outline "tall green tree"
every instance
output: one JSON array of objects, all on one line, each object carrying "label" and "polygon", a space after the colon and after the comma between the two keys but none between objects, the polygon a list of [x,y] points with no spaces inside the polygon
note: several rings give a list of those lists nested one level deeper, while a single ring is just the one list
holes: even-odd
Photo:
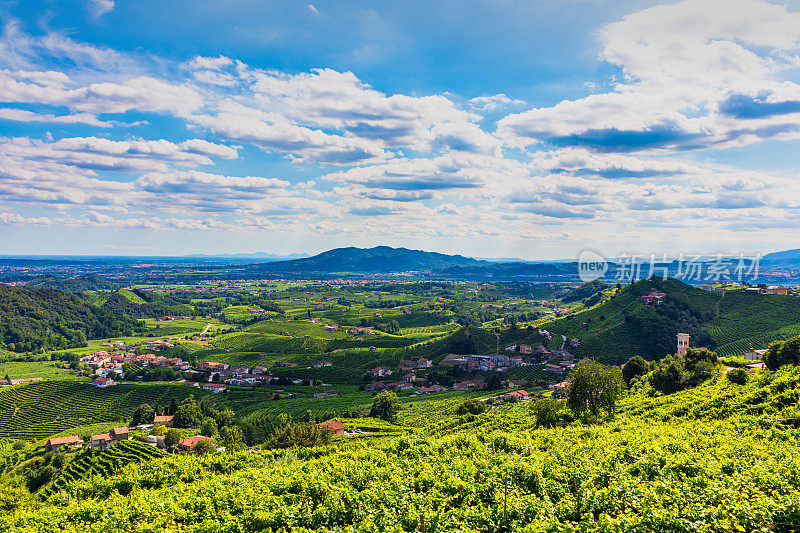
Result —
[{"label": "tall green tree", "polygon": [[393,421],[400,409],[400,403],[396,393],[391,391],[384,391],[375,396],[370,412],[370,416],[380,418],[389,421]]},{"label": "tall green tree", "polygon": [[202,423],[204,418],[202,410],[199,404],[195,400],[191,395],[181,403],[174,414],[173,423],[174,426],[180,428],[198,428]]},{"label": "tall green tree", "polygon": [[764,361],[767,367],[771,370],[775,370],[785,365],[796,365],[800,364],[800,336],[796,336],[786,341],[775,341],[770,344],[764,357]]},{"label": "tall green tree", "polygon": [[180,432],[173,428],[170,428],[166,433],[164,437],[164,446],[169,450],[173,449],[181,439]]},{"label": "tall green tree", "polygon": [[642,357],[637,355],[630,358],[623,367],[622,371],[622,375],[627,385],[629,385],[634,378],[645,375],[649,372],[650,366],[648,362]]},{"label": "tall green tree", "polygon": [[155,411],[151,405],[147,404],[140,404],[136,409],[133,414],[131,422],[133,426],[144,424],[152,423],[154,418]]},{"label": "tall green tree", "polygon": [[583,361],[576,366],[571,375],[572,382],[570,386],[567,404],[576,416],[582,416],[589,414],[596,417],[604,413],[611,415],[615,412],[616,404],[620,397],[623,389],[622,373],[619,368],[610,367],[593,361]]}]

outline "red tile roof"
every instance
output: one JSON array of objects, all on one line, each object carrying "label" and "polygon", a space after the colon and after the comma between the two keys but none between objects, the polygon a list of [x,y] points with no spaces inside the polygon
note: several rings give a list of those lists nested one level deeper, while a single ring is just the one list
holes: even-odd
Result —
[{"label": "red tile roof", "polygon": [[196,445],[199,441],[205,440],[214,441],[214,439],[212,438],[200,435],[196,435],[198,436],[188,437],[183,439],[179,441],[179,445],[183,446],[187,448],[190,448]]},{"label": "red tile roof", "polygon": [[339,421],[334,419],[335,420],[330,420],[326,422],[315,425],[319,428],[324,429],[328,429],[335,432],[336,431],[345,429],[347,427]]},{"label": "red tile roof", "polygon": [[75,435],[70,436],[62,437],[48,439],[47,444],[54,445],[59,445],[75,443],[80,443],[81,439]]}]

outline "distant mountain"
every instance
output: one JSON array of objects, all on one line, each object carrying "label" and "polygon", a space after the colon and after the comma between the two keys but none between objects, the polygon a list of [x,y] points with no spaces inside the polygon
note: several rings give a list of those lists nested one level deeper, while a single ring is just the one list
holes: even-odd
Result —
[{"label": "distant mountain", "polygon": [[302,273],[379,273],[421,271],[439,271],[456,267],[472,267],[489,266],[491,263],[462,256],[382,246],[371,248],[362,248],[350,247],[333,249],[311,257],[270,263],[258,267],[264,271]]},{"label": "distant mountain", "polygon": [[765,263],[776,264],[800,264],[800,249],[793,249],[784,251],[771,253],[764,255],[761,260]]}]

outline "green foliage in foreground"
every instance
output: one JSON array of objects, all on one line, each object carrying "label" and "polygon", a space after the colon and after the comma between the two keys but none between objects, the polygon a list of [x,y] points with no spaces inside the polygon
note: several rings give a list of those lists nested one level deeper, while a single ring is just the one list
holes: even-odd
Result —
[{"label": "green foliage in foreground", "polygon": [[65,495],[52,496],[50,503],[37,510],[22,509],[0,518],[0,526],[9,529],[51,530],[77,528],[134,531],[149,528],[191,531],[220,530],[257,531],[271,528],[313,531],[414,531],[423,515],[429,531],[642,531],[689,530],[688,523],[702,531],[779,530],[800,520],[800,501],[795,474],[800,466],[792,429],[754,427],[743,421],[723,421],[700,426],[685,421],[671,426],[630,421],[600,426],[530,431],[524,418],[508,418],[508,413],[498,413],[459,432],[432,439],[425,436],[401,437],[385,444],[269,453],[253,457],[242,455],[168,458],[129,468],[115,476],[75,487],[80,499],[67,502]]},{"label": "green foliage in foreground", "polygon": [[336,439],[328,446],[200,456],[170,456],[126,467],[114,475],[74,483],[70,500],[63,491],[38,506],[24,498],[11,484],[0,489],[0,529],[39,531],[221,531],[416,531],[424,517],[427,531],[533,532],[558,531],[792,531],[800,521],[800,450],[797,443],[800,430],[773,420],[797,412],[796,399],[800,377],[797,367],[757,374],[745,388],[724,379],[666,396],[658,396],[646,382],[639,382],[618,407],[617,419],[596,425],[573,424],[562,428],[536,429],[536,419],[519,404],[498,407],[482,415],[453,418],[410,435],[389,436],[381,440]]}]

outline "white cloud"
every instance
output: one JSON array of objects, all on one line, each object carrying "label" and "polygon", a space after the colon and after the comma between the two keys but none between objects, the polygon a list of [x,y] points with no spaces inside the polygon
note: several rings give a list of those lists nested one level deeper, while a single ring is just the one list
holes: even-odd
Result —
[{"label": "white cloud", "polygon": [[95,17],[99,17],[113,10],[115,6],[114,0],[88,0],[90,10]]},{"label": "white cloud", "polygon": [[512,105],[517,105],[524,104],[524,101],[517,99],[512,99],[501,92],[500,94],[489,96],[474,97],[467,102],[472,109],[478,112],[485,113],[493,112]]},{"label": "white cloud", "polygon": [[97,127],[108,128],[118,125],[116,123],[100,120],[94,115],[86,113],[80,113],[68,115],[56,115],[47,113],[43,114],[20,109],[8,108],[0,108],[0,119],[23,122],[36,122],[51,123],[74,124],[84,124]]},{"label": "white cloud", "polygon": [[[573,101],[566,100],[553,107],[537,108],[499,120],[498,132],[510,145],[522,147],[538,143],[583,147],[602,152],[677,151],[740,145],[768,138],[800,138],[800,114],[790,112],[794,105],[799,112],[798,86],[790,83],[776,84],[775,78],[798,64],[795,54],[800,40],[800,14],[759,0],[686,0],[676,4],[653,7],[637,12],[603,28],[600,35],[604,45],[600,58],[622,67],[623,77],[616,83],[614,92],[592,95]],[[770,107],[757,96],[778,90],[791,97],[787,105]],[[746,111],[733,119],[723,105],[731,101]],[[756,122],[747,112],[763,113]]]}]

